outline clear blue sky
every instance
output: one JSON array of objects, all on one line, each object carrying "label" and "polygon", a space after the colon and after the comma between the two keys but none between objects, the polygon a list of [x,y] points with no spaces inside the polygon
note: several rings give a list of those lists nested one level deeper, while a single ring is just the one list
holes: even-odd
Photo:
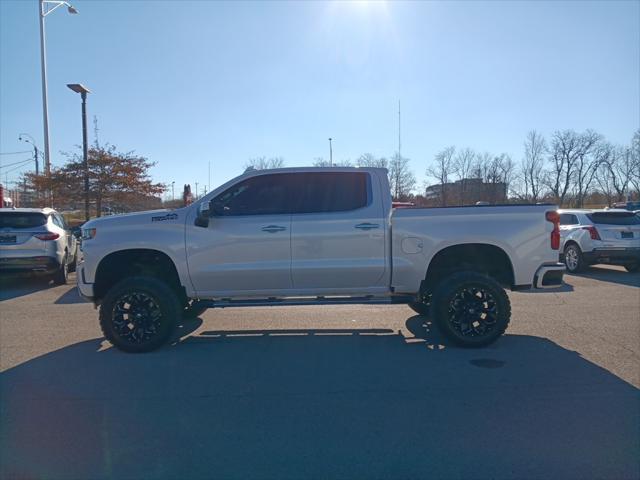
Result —
[{"label": "clear blue sky", "polygon": [[[324,2],[102,1],[75,0],[79,15],[71,16],[62,8],[47,17],[49,107],[53,166],[63,163],[60,153],[81,143],[80,98],[65,87],[66,83],[83,83],[93,91],[89,98],[89,115],[99,118],[100,140],[113,143],[122,151],[134,150],[158,163],[152,172],[156,181],[206,184],[208,161],[212,162],[212,187],[240,173],[249,157],[282,156],[288,166],[311,164],[315,157],[328,157],[328,137],[334,137],[334,160],[354,159],[364,152],[390,157],[397,148],[397,101],[402,100],[402,150],[422,184],[425,168],[439,149],[452,145],[497,153],[508,152],[519,162],[526,132],[534,128],[547,135],[557,129],[595,129],[615,143],[627,144],[640,123],[640,1],[577,2]],[[37,1],[0,0],[0,152],[26,149],[17,139],[19,132],[31,133],[42,148],[42,128]],[[4,164],[29,155],[0,157]]]}]

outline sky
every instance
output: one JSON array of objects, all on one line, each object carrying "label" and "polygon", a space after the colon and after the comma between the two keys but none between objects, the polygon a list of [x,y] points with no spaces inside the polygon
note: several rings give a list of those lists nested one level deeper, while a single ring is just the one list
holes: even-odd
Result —
[{"label": "sky", "polygon": [[[62,7],[46,18],[46,31],[51,158],[53,167],[64,164],[63,152],[74,151],[82,141],[80,97],[66,88],[66,83],[82,83],[88,87],[89,142],[95,141],[92,118],[98,118],[99,140],[146,157],[157,164],[150,170],[155,181],[181,186],[198,182],[199,194],[241,173],[250,157],[281,156],[287,166],[310,165],[317,157],[329,158],[329,137],[333,138],[334,161],[355,160],[365,152],[389,158],[398,148],[398,100],[401,104],[402,155],[408,158],[421,186],[426,180],[425,169],[438,151],[450,145],[509,155],[520,162],[526,133],[534,128],[548,137],[557,129],[594,129],[616,144],[628,144],[640,123],[640,1],[501,2],[465,1],[419,2],[266,2],[73,0],[80,14],[71,16]],[[29,150],[30,146],[17,140],[20,133],[29,133],[42,149],[43,141],[38,5],[36,0],[0,0],[0,153]],[[16,170],[0,169],[0,180],[13,182],[32,165]],[[0,166],[27,158],[30,154],[0,155]]]}]

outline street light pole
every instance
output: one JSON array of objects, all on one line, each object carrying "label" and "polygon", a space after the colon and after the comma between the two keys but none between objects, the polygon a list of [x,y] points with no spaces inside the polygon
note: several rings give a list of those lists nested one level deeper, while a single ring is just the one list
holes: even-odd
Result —
[{"label": "street light pole", "polygon": [[330,167],[334,166],[333,165],[332,158],[332,138],[327,139],[329,140],[330,154]]},{"label": "street light pole", "polygon": [[175,198],[174,193],[174,189],[175,181],[173,181],[171,182],[172,190],[172,200],[176,199]]},{"label": "street light pole", "polygon": [[90,90],[89,90],[81,84],[68,84],[67,87],[73,91],[81,94],[82,104],[82,123],[83,145],[84,196],[85,210],[85,220],[90,220],[89,195],[89,180],[88,157],[87,121],[86,116],[86,97]]},{"label": "street light pole", "polygon": [[49,137],[48,112],[47,89],[46,58],[45,25],[44,21],[45,17],[44,5],[44,1],[40,0],[39,5],[40,35],[41,57],[41,68],[42,90],[43,112],[44,144],[44,167],[47,178],[50,174]]},{"label": "street light pole", "polygon": [[[36,176],[39,176],[39,150],[35,143],[35,141],[31,135],[24,133],[20,133],[18,140],[23,141],[32,145],[34,149],[35,171]],[[23,138],[27,136],[29,138]]]},{"label": "street light pole", "polygon": [[[47,0],[39,0],[39,16],[40,36],[41,58],[41,68],[42,90],[43,112],[44,144],[44,167],[46,176],[49,177],[51,168],[50,159],[49,129],[48,116],[47,85],[46,60],[45,20],[45,17],[61,6],[67,6],[69,14],[77,14],[78,12],[72,5],[65,1]],[[54,5],[50,9],[49,5]]]}]

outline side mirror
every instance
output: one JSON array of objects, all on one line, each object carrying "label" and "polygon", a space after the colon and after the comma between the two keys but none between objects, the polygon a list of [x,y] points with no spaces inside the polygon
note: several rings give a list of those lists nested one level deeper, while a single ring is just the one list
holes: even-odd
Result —
[{"label": "side mirror", "polygon": [[195,221],[195,225],[200,227],[207,228],[209,224],[209,220],[211,215],[211,202],[201,202],[198,207],[197,216]]}]

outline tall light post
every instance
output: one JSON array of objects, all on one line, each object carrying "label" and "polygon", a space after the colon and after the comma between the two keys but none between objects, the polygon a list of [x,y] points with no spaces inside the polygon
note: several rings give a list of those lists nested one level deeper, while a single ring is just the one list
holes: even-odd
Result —
[{"label": "tall light post", "polygon": [[18,139],[20,141],[31,144],[34,149],[35,171],[36,176],[40,175],[39,174],[39,150],[35,143],[35,141],[32,136],[26,133],[20,133]]},{"label": "tall light post", "polygon": [[332,160],[332,138],[327,139],[329,140],[330,154],[330,167],[334,166],[333,165]]},{"label": "tall light post", "polygon": [[49,177],[51,168],[50,161],[49,133],[48,116],[47,85],[46,66],[45,18],[59,7],[66,6],[69,14],[77,14],[78,12],[72,5],[65,1],[51,0],[39,0],[40,43],[41,45],[41,65],[42,87],[43,113],[44,143],[44,164],[45,174]]},{"label": "tall light post", "polygon": [[174,192],[175,181],[173,181],[171,182],[172,192],[172,200],[174,200],[175,199]]},{"label": "tall light post", "polygon": [[89,201],[89,180],[88,157],[87,121],[86,116],[86,97],[90,90],[89,90],[81,84],[67,84],[67,87],[73,91],[81,94],[82,104],[82,123],[83,145],[83,163],[84,185],[85,220],[90,220]]}]

